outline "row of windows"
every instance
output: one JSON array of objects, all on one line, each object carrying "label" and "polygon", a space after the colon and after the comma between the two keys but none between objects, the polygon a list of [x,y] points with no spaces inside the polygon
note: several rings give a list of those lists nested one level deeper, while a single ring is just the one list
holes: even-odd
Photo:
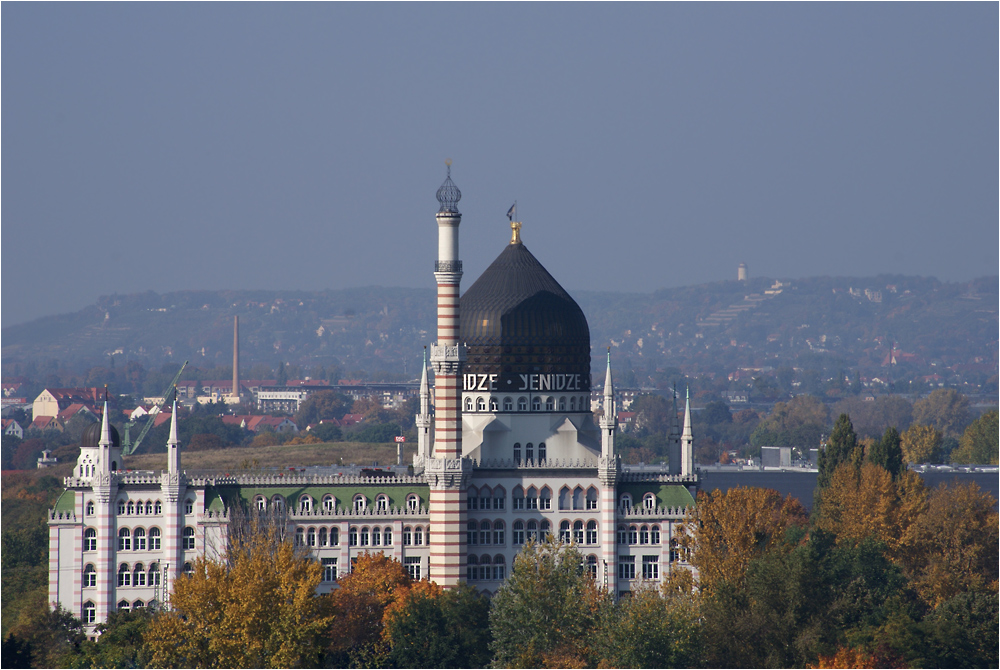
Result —
[{"label": "row of windows", "polygon": [[[659,556],[655,555],[642,555],[641,572],[642,580],[659,580]],[[618,575],[619,579],[632,580],[636,579],[636,565],[635,556],[619,556],[618,563]]]},{"label": "row of windows", "polygon": [[[530,401],[531,410],[536,412],[544,410],[550,412],[557,411],[589,411],[590,407],[586,396],[570,396],[567,404],[567,397],[562,396],[557,399],[551,396],[533,396]],[[485,412],[489,406],[489,412],[499,412],[502,405],[504,412],[514,412],[515,400],[511,397],[504,397],[501,402],[499,398],[481,396],[474,399],[470,396],[466,396],[464,403],[465,411],[470,412],[474,411]],[[525,396],[521,396],[516,399],[517,412],[528,412],[529,399]]]},{"label": "row of windows", "polygon": [[[149,529],[148,536],[146,530],[142,528],[131,529],[125,528],[119,530],[118,537],[118,551],[144,551],[148,549],[153,551],[161,549],[161,533],[159,528],[154,527]],[[87,528],[84,533],[83,550],[88,552],[97,550],[97,530],[93,528]],[[195,547],[195,530],[191,527],[185,527],[182,536],[182,549],[192,551]]]},{"label": "row of windows", "polygon": [[[282,495],[275,495],[269,499],[264,496],[256,496],[255,505],[258,510],[263,511],[269,508],[279,510],[285,509],[287,503]],[[307,494],[303,494],[298,500],[298,505],[297,509],[299,513],[309,513],[315,510],[315,500]],[[332,512],[337,509],[339,502],[333,495],[329,494],[323,497],[321,501],[321,509],[325,512]],[[356,494],[352,500],[352,509],[356,512],[364,511],[368,508],[369,500],[362,494]],[[378,494],[374,501],[374,508],[378,511],[390,511],[390,498],[384,494]],[[406,499],[406,509],[410,511],[417,511],[420,506],[420,498],[415,494],[409,494]]]},{"label": "row of windows", "polygon": [[[640,526],[634,525],[627,526],[623,525],[619,525],[617,529],[617,543],[621,545],[633,545],[660,544],[660,525],[655,525],[650,526],[644,525]],[[676,544],[676,540],[672,540],[672,544]]]},{"label": "row of windows", "polygon": [[467,557],[467,581],[499,581],[505,579],[506,568],[504,555],[497,555],[492,558],[486,554],[480,557],[471,555]]},{"label": "row of windows", "polygon": [[[657,500],[655,494],[648,492],[643,495],[643,509],[655,509],[657,506]],[[633,500],[632,495],[628,493],[624,493],[619,498],[619,506],[623,509],[631,509],[633,506]]]},{"label": "row of windows", "polygon": [[[162,503],[158,500],[154,502],[150,500],[145,501],[119,500],[117,504],[117,515],[162,515]],[[190,499],[184,501],[185,514],[192,514],[194,510],[194,501]],[[89,500],[84,511],[87,516],[91,516],[95,514],[95,503]]]},{"label": "row of windows", "polygon": [[[589,487],[586,491],[579,485],[572,490],[565,485],[559,491],[559,510],[598,510],[599,493],[595,487]],[[467,493],[467,509],[472,511],[479,510],[505,510],[505,493],[503,487],[470,487]],[[552,490],[547,486],[543,486],[540,491],[532,486],[525,490],[519,485],[514,488],[512,496],[512,509],[539,509],[548,510],[552,508]]]},{"label": "row of windows", "polygon": [[[380,528],[363,526],[363,527],[351,527],[348,532],[349,536],[349,546],[391,546],[393,542],[393,530],[389,527]],[[402,541],[404,546],[415,545],[419,546],[429,542],[430,533],[421,526],[405,526],[402,532]]]},{"label": "row of windows", "polygon": [[[147,607],[151,609],[156,609],[158,605],[156,600],[150,600],[147,604],[141,600],[137,600],[131,603],[124,599],[117,602],[117,609],[124,611],[140,609]],[[83,604],[82,613],[82,620],[84,624],[92,624],[96,623],[96,606],[92,601],[88,601]]]},{"label": "row of windows", "polygon": [[[117,575],[117,585],[121,587],[136,586],[134,587],[153,586],[160,586],[160,572],[158,563],[151,564],[147,574],[142,563],[136,563],[131,569],[127,563],[122,563],[119,567]],[[96,573],[91,573],[91,582],[95,581]],[[87,585],[87,574],[85,569],[85,585]],[[90,586],[95,586],[97,583],[91,583]]]}]

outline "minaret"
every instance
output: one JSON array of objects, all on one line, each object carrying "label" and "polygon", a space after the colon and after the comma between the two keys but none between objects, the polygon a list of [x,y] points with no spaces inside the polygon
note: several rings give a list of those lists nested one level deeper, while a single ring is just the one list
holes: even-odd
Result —
[{"label": "minaret", "polygon": [[417,452],[414,456],[414,465],[421,465],[430,455],[430,428],[432,419],[430,413],[430,396],[427,372],[427,352],[425,346],[424,353],[421,381],[419,394],[420,404],[419,412],[415,418],[418,436]]},{"label": "minaret", "polygon": [[686,391],[686,395],[684,419],[683,431],[681,439],[681,470],[680,474],[686,476],[694,474],[693,445],[692,425],[690,403],[690,392],[688,387]]},{"label": "minaret", "polygon": [[168,473],[173,474],[179,473],[181,466],[179,444],[177,433],[177,414],[176,387],[175,389],[172,410],[170,431],[167,443],[168,459]]},{"label": "minaret", "polygon": [[607,368],[604,386],[604,396],[603,415],[599,422],[602,434],[602,458],[609,458],[615,456],[614,437],[617,425],[617,421],[610,358],[610,346],[607,355]]},{"label": "minaret", "polygon": [[615,454],[614,437],[617,426],[617,419],[614,396],[609,347],[606,376],[604,386],[604,413],[599,423],[602,436],[602,452],[599,462],[600,500],[601,562],[599,566],[598,583],[604,586],[610,594],[617,595],[617,546],[616,542],[617,488],[617,481],[619,470],[619,457]]},{"label": "minaret", "polygon": [[238,315],[234,315],[234,334],[233,357],[233,376],[231,398],[233,403],[238,404],[240,400],[239,373],[239,334]]},{"label": "minaret", "polygon": [[426,459],[425,472],[429,485],[430,519],[430,579],[447,589],[458,585],[465,579],[466,523],[466,502],[464,493],[471,470],[471,461],[462,458],[461,374],[467,348],[459,340],[460,315],[459,304],[462,263],[459,259],[458,231],[462,216],[456,206],[462,195],[450,176],[449,160],[447,177],[435,195],[441,206],[436,216],[438,228],[438,256],[434,271],[437,287],[437,342],[431,345],[431,360],[435,373],[434,458]]},{"label": "minaret", "polygon": [[118,464],[112,452],[114,447],[111,435],[108,414],[108,409],[107,390],[105,387],[105,396],[102,415],[101,436],[98,445],[98,456],[97,471],[102,474],[108,474],[112,471],[117,469]]},{"label": "minaret", "polygon": [[667,444],[667,448],[668,466],[670,474],[680,474],[681,470],[681,430],[678,419],[678,412],[676,387],[673,388],[672,395],[672,403],[670,415],[670,423]]}]

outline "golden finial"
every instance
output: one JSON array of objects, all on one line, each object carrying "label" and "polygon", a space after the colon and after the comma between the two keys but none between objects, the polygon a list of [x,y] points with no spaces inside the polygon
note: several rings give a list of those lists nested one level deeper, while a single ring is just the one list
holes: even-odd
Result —
[{"label": "golden finial", "polygon": [[516,221],[512,221],[510,225],[512,229],[512,235],[510,244],[520,244],[521,242],[520,236],[521,222]]},{"label": "golden finial", "polygon": [[448,158],[445,161],[446,166],[449,167],[452,165],[452,159]]}]

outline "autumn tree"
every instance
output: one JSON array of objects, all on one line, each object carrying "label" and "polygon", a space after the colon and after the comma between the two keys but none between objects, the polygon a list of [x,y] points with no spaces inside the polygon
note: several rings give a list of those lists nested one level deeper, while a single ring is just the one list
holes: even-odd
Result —
[{"label": "autumn tree", "polygon": [[160,667],[250,668],[315,666],[320,657],[322,637],[332,623],[325,598],[317,597],[316,590],[322,578],[322,567],[302,552],[296,550],[284,535],[284,528],[265,517],[250,516],[248,531],[230,534],[228,550],[222,560],[214,561],[202,557],[195,561],[193,574],[176,579],[170,601],[171,609],[158,615],[149,625],[144,638],[151,654],[151,666]]},{"label": "autumn tree", "polygon": [[516,557],[511,575],[493,597],[490,613],[494,665],[501,667],[581,667],[592,664],[595,652],[593,635],[611,599],[582,568],[582,556],[574,547],[549,541],[544,543],[528,543]]},{"label": "autumn tree", "polygon": [[816,397],[808,395],[799,395],[786,403],[782,402],[776,403],[770,414],[758,423],[751,436],[751,445],[756,448],[763,446],[810,446],[818,444],[822,433],[828,424],[829,412],[825,405]]},{"label": "autumn tree", "polygon": [[844,462],[860,463],[863,454],[859,447],[858,439],[849,416],[842,413],[838,418],[825,446],[819,451],[817,486],[822,490],[828,486],[835,470]]},{"label": "autumn tree", "polygon": [[998,524],[997,501],[990,494],[982,492],[974,482],[947,486],[943,484],[932,490],[928,498],[926,507],[911,525],[897,529],[903,534],[901,540],[904,550],[903,563],[914,587],[926,602],[935,606],[961,593],[990,590],[995,593],[998,577]]},{"label": "autumn tree", "polygon": [[971,415],[968,398],[954,389],[948,388],[942,388],[934,391],[926,397],[915,402],[913,406],[913,421],[925,425],[932,425],[947,436],[958,437],[971,421]]},{"label": "autumn tree", "polygon": [[901,446],[905,461],[910,464],[931,463],[939,462],[942,439],[941,433],[933,426],[914,423],[901,436]]},{"label": "autumn tree", "polygon": [[992,410],[983,414],[966,428],[960,440],[959,447],[950,454],[952,463],[969,464],[997,464],[1000,457],[1000,426],[998,426],[998,410]]},{"label": "autumn tree", "polygon": [[721,583],[742,584],[750,561],[779,544],[790,527],[805,525],[807,519],[805,510],[798,501],[790,496],[782,500],[779,493],[771,489],[736,487],[727,491],[699,492],[697,506],[688,508],[682,544],[693,551],[691,563],[699,570],[701,589],[710,591]]},{"label": "autumn tree", "polygon": [[345,395],[332,391],[317,391],[309,395],[306,400],[302,402],[294,418],[296,424],[303,430],[308,426],[325,419],[334,419],[339,420],[349,411],[350,401]]}]

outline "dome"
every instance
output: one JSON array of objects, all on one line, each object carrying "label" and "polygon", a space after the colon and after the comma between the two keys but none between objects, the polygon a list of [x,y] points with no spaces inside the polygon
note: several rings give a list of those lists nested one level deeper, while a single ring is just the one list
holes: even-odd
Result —
[{"label": "dome", "polygon": [[[471,374],[498,375],[495,390],[513,390],[518,387],[517,378],[524,374],[559,375],[559,381],[551,389],[590,390],[590,344],[588,323],[580,307],[521,242],[509,245],[465,293],[460,301],[460,338],[468,347],[468,358],[463,370]],[[568,374],[576,381],[570,386],[565,386]]]},{"label": "dome", "polygon": [[[100,442],[102,425],[101,422],[96,422],[87,427],[84,431],[81,438],[81,447],[97,448]],[[120,447],[120,437],[118,432],[113,425],[109,425],[112,447],[116,448]]]}]

